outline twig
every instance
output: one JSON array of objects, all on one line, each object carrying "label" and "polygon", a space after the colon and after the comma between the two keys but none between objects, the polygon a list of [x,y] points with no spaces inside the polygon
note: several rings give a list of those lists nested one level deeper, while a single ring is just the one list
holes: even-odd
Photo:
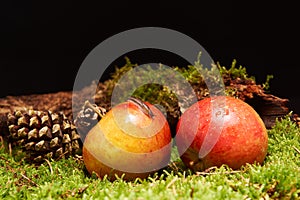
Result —
[{"label": "twig", "polygon": [[[227,174],[234,174],[242,172],[241,170],[235,170],[231,171],[219,172],[206,172],[208,171],[201,172],[196,172],[196,175],[212,175]],[[209,171],[211,170],[207,170]]]},{"label": "twig", "polygon": [[168,164],[169,167],[174,170],[179,171],[179,169],[176,164],[175,162],[170,162],[172,163]]},{"label": "twig", "polygon": [[49,160],[48,159],[44,159],[47,163],[50,169],[51,176],[52,174],[53,176],[53,171],[52,166]]},{"label": "twig", "polygon": [[167,190],[171,185],[173,185],[178,179],[177,175],[173,180],[170,181],[166,187]]},{"label": "twig", "polygon": [[80,195],[90,186],[88,185],[83,187],[76,189],[78,188],[76,188],[72,190],[68,190],[63,194],[60,196],[64,199],[71,197],[75,197],[76,195]]},{"label": "twig", "polygon": [[0,149],[4,148],[5,147],[4,144],[4,140],[2,136],[0,136],[0,142],[1,144]]},{"label": "twig", "polygon": [[106,109],[99,107],[95,107],[97,106],[92,104],[88,101],[89,100],[85,101],[84,106],[85,107],[91,108],[94,112],[98,114],[98,117],[99,115],[102,119],[103,118],[106,112]]},{"label": "twig", "polygon": [[9,151],[9,155],[12,156],[12,147],[10,142],[8,145]]},{"label": "twig", "polygon": [[60,160],[63,156],[69,153],[69,151],[67,151],[62,154],[57,158],[54,160],[56,161]]},{"label": "twig", "polygon": [[5,161],[8,162],[9,162],[7,159],[1,156],[0,155],[0,159]]},{"label": "twig", "polygon": [[24,174],[20,173],[22,177],[26,179],[27,181],[31,183],[35,186],[38,187],[38,184],[33,181],[26,176]]},{"label": "twig", "polygon": [[300,150],[294,146],[293,147],[300,155]]},{"label": "twig", "polygon": [[196,175],[212,175],[227,174],[233,174],[243,172],[241,171],[232,171],[228,172],[218,172],[220,173],[214,172],[207,172],[209,173],[205,172],[196,172]]},{"label": "twig", "polygon": [[89,185],[82,187],[78,189],[78,194],[82,194],[89,186]]}]

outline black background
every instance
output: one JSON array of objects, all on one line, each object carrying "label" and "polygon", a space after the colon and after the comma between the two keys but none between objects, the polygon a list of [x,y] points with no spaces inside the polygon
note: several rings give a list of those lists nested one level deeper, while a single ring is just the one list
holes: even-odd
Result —
[{"label": "black background", "polygon": [[[78,2],[67,0],[56,2],[7,1],[0,4],[0,96],[55,92],[65,90],[72,90],[73,85],[77,71],[87,54],[96,46],[104,40],[122,31],[139,27],[152,26],[170,28],[181,32],[193,38],[202,45],[215,61],[219,61],[223,65],[229,66],[234,58],[238,64],[246,67],[249,74],[255,76],[258,83],[264,82],[267,74],[273,74],[274,78],[271,82],[271,93],[280,97],[290,99],[292,109],[300,114],[299,73],[300,75],[298,46],[299,42],[299,15],[296,4],[284,3],[251,3],[228,1],[180,1],[182,3],[162,1],[158,2],[152,1],[127,2],[121,1],[92,3],[87,1]],[[186,64],[174,55],[155,53],[145,53],[141,52],[128,57],[134,62],[141,64],[145,62],[160,62],[165,64],[182,66]],[[124,58],[115,61],[112,65],[123,65]]]}]

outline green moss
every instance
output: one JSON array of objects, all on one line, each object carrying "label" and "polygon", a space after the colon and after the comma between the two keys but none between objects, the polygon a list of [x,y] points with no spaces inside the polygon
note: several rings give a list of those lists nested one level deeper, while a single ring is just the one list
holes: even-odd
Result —
[{"label": "green moss", "polygon": [[56,161],[51,160],[37,167],[16,160],[4,151],[4,148],[0,149],[0,199],[63,199],[67,198],[74,199],[217,199],[300,199],[300,151],[300,130],[288,117],[276,122],[276,125],[268,131],[269,137],[269,141],[268,154],[263,165],[246,165],[241,170],[234,171],[225,166],[218,168],[214,168],[205,172],[194,174],[187,170],[175,154],[172,156],[173,163],[168,167],[145,180],[138,179],[133,182],[126,182],[120,178],[114,182],[110,182],[106,179],[102,180],[98,179],[94,176],[88,176],[85,172],[83,162],[74,158]]},{"label": "green moss", "polygon": [[218,68],[220,71],[221,75],[227,77],[227,76],[232,78],[230,79],[235,79],[240,78],[245,80],[249,80],[250,79],[255,81],[255,77],[251,76],[248,75],[246,68],[240,65],[239,67],[236,66],[237,62],[235,58],[232,62],[231,66],[228,70],[225,66],[221,66],[221,65],[218,61],[217,64]]},{"label": "green moss", "polygon": [[270,88],[270,80],[274,78],[274,76],[272,75],[267,75],[265,83],[262,84],[263,87],[267,92]]},{"label": "green moss", "polygon": [[[161,85],[150,82],[159,77],[170,77],[167,70],[165,73],[155,73],[151,66],[143,67],[143,70],[138,70],[138,65],[130,62],[129,58],[125,57],[126,64],[121,67],[116,67],[114,73],[111,74],[111,79],[104,82],[105,94],[109,100],[116,85],[117,85],[124,94],[118,94],[122,98],[128,96],[127,92],[131,92],[131,96],[137,97],[153,104],[161,104],[169,114],[173,111],[178,111],[178,99],[176,95],[176,91],[172,91],[165,85]],[[255,77],[248,74],[246,68],[241,65],[237,66],[237,62],[234,58],[230,67],[226,67],[217,62],[214,67],[204,67],[201,63],[201,53],[199,53],[197,60],[194,64],[183,67],[173,66],[174,72],[180,74],[190,85],[193,89],[196,95],[198,100],[209,96],[211,91],[209,91],[208,85],[214,88],[218,88],[218,90],[214,91],[214,95],[224,95],[235,96],[236,92],[236,89],[231,87],[226,87],[224,92],[224,86],[227,86],[229,80],[234,80],[239,79],[242,81],[251,81],[255,83]],[[265,83],[262,84],[262,88],[266,90],[270,89],[270,80],[274,77],[271,75],[267,75]],[[128,86],[134,86],[143,79],[148,83],[133,90]],[[126,84],[122,83],[119,83],[120,79],[126,74],[128,77]],[[186,90],[186,88],[180,88],[183,86],[178,83],[178,87],[179,93]],[[128,75],[134,68],[135,72],[131,75]],[[125,98],[118,101],[126,100]],[[172,77],[175,79],[179,77]],[[168,82],[168,79],[164,80]],[[187,108],[183,108],[184,111]]]},{"label": "green moss", "polygon": [[[230,67],[222,66],[219,61],[215,65],[216,67],[208,68],[210,67],[204,67],[201,63],[201,51],[198,56],[197,60],[193,65],[189,65],[185,67],[181,67],[175,66],[173,68],[176,72],[180,73],[194,88],[200,98],[208,95],[207,85],[213,83],[213,84],[222,82],[223,81],[239,79],[246,80],[251,80],[255,82],[255,77],[248,74],[246,68],[241,65],[237,66],[237,60],[233,59]],[[151,100],[150,96],[174,95],[174,93],[164,86],[159,86],[155,84],[149,84],[139,88],[135,91],[134,96],[141,98],[145,100]],[[137,64],[132,64],[129,58],[125,57],[126,62],[124,66],[120,67],[116,67],[114,73],[111,74],[111,79],[107,80],[104,84],[108,86],[107,89],[109,95],[111,95],[115,85],[121,78],[125,74],[133,69],[139,65]],[[141,77],[149,80],[153,79],[153,76],[163,76],[164,74],[147,73],[146,69],[143,73],[137,74]],[[267,90],[270,89],[270,81],[274,78],[273,75],[267,75],[266,80],[262,85],[263,89]],[[140,78],[136,76],[132,76],[131,79],[133,86],[135,79]],[[233,91],[227,91],[227,94],[230,95]],[[218,80],[219,76],[224,80]],[[157,99],[155,103],[160,102]],[[166,92],[161,92],[162,89]],[[151,67],[149,66],[149,72]],[[206,77],[205,79],[202,77]]]}]

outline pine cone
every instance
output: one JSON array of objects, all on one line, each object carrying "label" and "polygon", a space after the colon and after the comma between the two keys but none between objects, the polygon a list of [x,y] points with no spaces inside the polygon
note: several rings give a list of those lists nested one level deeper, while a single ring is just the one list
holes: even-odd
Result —
[{"label": "pine cone", "polygon": [[18,110],[13,113],[9,113],[7,116],[8,120],[7,121],[9,131],[8,142],[14,147],[20,147],[26,154],[25,160],[36,163],[42,162],[46,158],[51,158],[55,159],[66,158],[70,156],[80,155],[82,144],[80,137],[76,130],[76,127],[68,120],[64,114],[58,113],[52,113],[49,111],[38,111],[34,110],[22,111]]},{"label": "pine cone", "polygon": [[85,138],[85,137],[92,127],[94,127],[98,122],[105,114],[106,113],[106,109],[102,107],[97,106],[96,104],[92,104],[88,101],[86,101],[84,105],[77,115],[74,121],[74,125],[75,124],[80,135],[82,139],[83,142]]}]

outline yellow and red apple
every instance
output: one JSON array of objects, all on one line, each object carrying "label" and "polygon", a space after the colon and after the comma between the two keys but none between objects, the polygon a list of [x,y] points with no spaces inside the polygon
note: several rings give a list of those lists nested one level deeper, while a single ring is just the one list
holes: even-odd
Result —
[{"label": "yellow and red apple", "polygon": [[169,126],[167,120],[160,110],[153,105],[136,99],[131,98],[129,101],[116,105],[90,130],[85,139],[83,146],[83,157],[86,168],[90,174],[94,172],[102,179],[106,174],[112,180],[116,179],[115,174],[120,177],[124,174],[124,180],[132,180],[136,178],[145,178],[154,172],[166,166],[170,160],[171,150],[171,135]]}]

